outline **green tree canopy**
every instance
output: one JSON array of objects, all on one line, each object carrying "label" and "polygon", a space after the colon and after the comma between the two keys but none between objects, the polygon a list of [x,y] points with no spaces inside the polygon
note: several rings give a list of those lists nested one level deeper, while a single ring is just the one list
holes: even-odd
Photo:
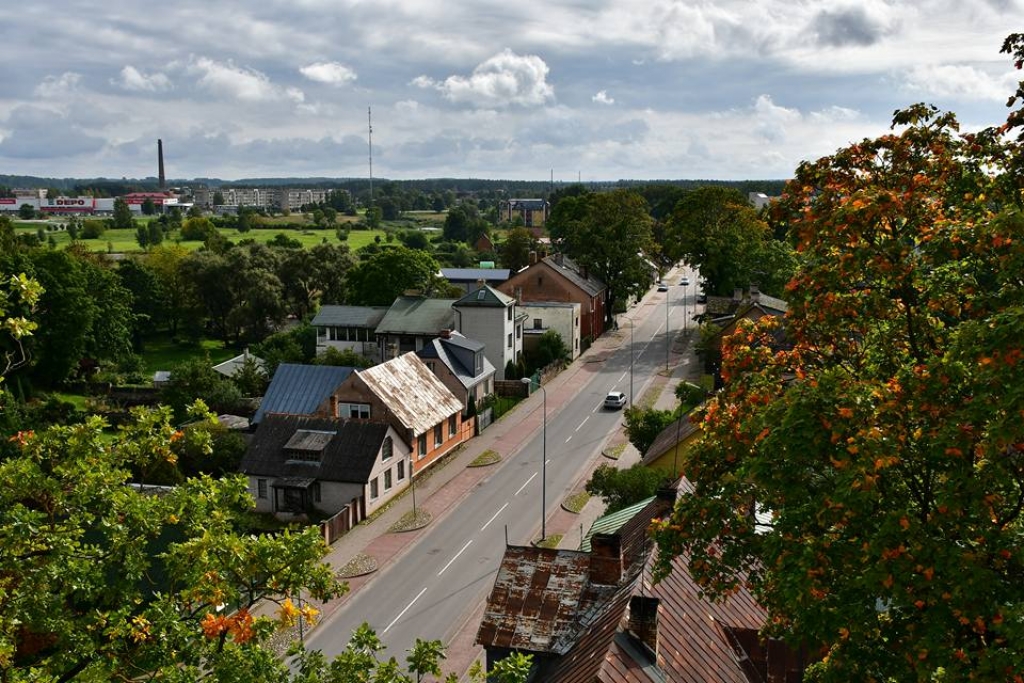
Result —
[{"label": "green tree canopy", "polygon": [[626,469],[619,469],[612,465],[604,464],[598,466],[586,485],[586,491],[592,495],[600,496],[606,505],[605,514],[610,514],[626,508],[655,495],[658,489],[665,481],[665,473],[660,470],[647,468],[639,462]]},{"label": "green tree canopy", "polygon": [[535,247],[535,241],[531,233],[525,227],[517,227],[508,231],[505,241],[500,246],[500,259],[503,266],[510,269],[513,273],[518,271],[529,264],[529,254]]},{"label": "green tree canopy", "polygon": [[113,209],[113,215],[111,221],[111,226],[115,229],[133,229],[135,226],[135,221],[130,208],[126,201],[122,198],[118,198],[114,200]]},{"label": "green tree canopy", "polygon": [[[20,454],[0,463],[0,535],[3,539],[0,572],[6,579],[0,597],[0,665],[7,680],[131,680],[150,677],[171,680],[238,680],[239,670],[250,680],[281,680],[285,666],[262,646],[279,625],[313,614],[307,606],[302,615],[292,598],[299,594],[325,600],[343,592],[330,567],[319,562],[326,550],[317,528],[270,535],[254,535],[243,520],[252,503],[244,478],[193,479],[160,496],[151,495],[128,486],[127,474],[133,466],[174,457],[169,444],[186,436],[168,424],[168,411],[137,411],[113,441],[100,437],[104,423],[96,417],[81,425],[54,427],[33,435],[19,434]],[[255,614],[254,605],[262,600],[280,608]]]},{"label": "green tree canopy", "polygon": [[348,274],[349,303],[356,305],[388,305],[407,290],[419,290],[425,293],[429,293],[439,270],[437,262],[426,252],[411,250],[403,246],[387,247],[356,266]]},{"label": "green tree canopy", "polygon": [[616,301],[631,296],[641,296],[650,286],[652,275],[649,259],[653,254],[655,247],[652,234],[652,223],[645,200],[636,192],[617,190],[612,192],[580,195],[561,199],[547,225],[552,237],[566,253],[604,282],[606,286],[605,314],[607,323],[612,323]]},{"label": "green tree canopy", "polygon": [[769,612],[768,632],[828,653],[815,667],[820,681],[1010,680],[1024,676],[1022,503],[1024,499],[1024,392],[1024,287],[1024,226],[1017,178],[1022,149],[997,129],[962,135],[954,116],[920,105],[896,114],[894,133],[851,145],[830,156],[800,166],[775,210],[801,252],[801,268],[787,289],[790,306],[785,331],[791,347],[777,350],[777,320],[742,327],[723,347],[725,387],[703,410],[703,437],[689,452],[683,469],[695,486],[657,531],[663,574],[674,556],[685,554],[695,580],[714,596],[745,582]]}]

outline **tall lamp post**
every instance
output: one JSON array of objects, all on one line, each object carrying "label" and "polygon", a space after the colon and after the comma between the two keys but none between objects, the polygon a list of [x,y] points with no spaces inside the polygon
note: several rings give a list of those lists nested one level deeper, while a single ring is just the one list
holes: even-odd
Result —
[{"label": "tall lamp post", "polygon": [[539,381],[535,382],[532,377],[522,377],[521,382],[529,386],[535,384],[542,391],[543,401],[543,421],[542,444],[542,509],[541,513],[542,531],[541,541],[546,540],[546,437],[546,424],[547,420],[546,399],[546,389],[541,385]]},{"label": "tall lamp post", "polygon": [[629,404],[631,408],[633,406],[634,396],[633,374],[634,366],[634,331],[635,321],[630,319],[630,381]]},{"label": "tall lamp post", "polygon": [[665,307],[666,314],[666,349],[665,370],[667,375],[669,371],[669,361],[671,341],[669,315],[669,309],[670,293],[666,293],[666,309]]}]

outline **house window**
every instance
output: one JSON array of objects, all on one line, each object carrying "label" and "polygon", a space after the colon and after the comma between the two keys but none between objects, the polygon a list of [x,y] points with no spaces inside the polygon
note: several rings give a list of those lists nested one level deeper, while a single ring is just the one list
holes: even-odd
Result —
[{"label": "house window", "polygon": [[533,321],[533,325],[534,329],[542,329],[542,319],[540,318],[535,318]]},{"label": "house window", "polygon": [[443,441],[443,431],[442,426],[439,422],[434,428],[434,440],[435,448],[441,445]]},{"label": "house window", "polygon": [[385,437],[382,448],[382,461],[386,461],[390,459],[393,455],[393,442],[391,437]]},{"label": "house window", "polygon": [[370,419],[370,406],[367,404],[349,404],[349,418],[366,419]]},{"label": "house window", "polygon": [[513,319],[513,306],[509,306],[507,309],[507,320],[512,321]]},{"label": "house window", "polygon": [[397,466],[397,480],[402,482],[405,478],[405,459],[398,461]]},{"label": "house window", "polygon": [[257,497],[260,499],[267,499],[267,479],[257,479]]},{"label": "house window", "polygon": [[320,482],[314,482],[312,486],[312,497],[314,502],[319,503],[321,502],[321,491]]},{"label": "house window", "polygon": [[516,338],[519,339],[522,337],[522,326],[520,325],[516,325]]},{"label": "house window", "polygon": [[539,287],[543,286],[543,276],[538,276],[537,281],[538,288]]},{"label": "house window", "polygon": [[422,458],[426,455],[427,451],[427,441],[426,432],[418,436],[418,457]]},{"label": "house window", "polygon": [[449,430],[449,437],[455,437],[457,430],[457,420],[455,415],[451,415],[448,420]]},{"label": "house window", "polygon": [[512,348],[513,344],[513,334],[509,333],[507,337],[507,344],[508,348]]},{"label": "house window", "polygon": [[389,491],[392,487],[393,483],[392,482],[392,472],[390,469],[384,472],[384,490]]},{"label": "house window", "polygon": [[370,499],[375,500],[379,495],[378,482],[378,478],[375,478],[370,481]]},{"label": "house window", "polygon": [[479,375],[483,370],[483,360],[484,356],[483,353],[478,351],[475,355],[474,362],[474,369],[475,367],[474,375]]}]

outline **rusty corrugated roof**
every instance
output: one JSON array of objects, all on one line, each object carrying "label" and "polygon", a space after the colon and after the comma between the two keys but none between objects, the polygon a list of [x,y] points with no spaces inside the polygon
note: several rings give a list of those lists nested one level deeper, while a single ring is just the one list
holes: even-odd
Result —
[{"label": "rusty corrugated roof", "polygon": [[462,404],[442,382],[437,378],[413,351],[378,365],[358,371],[358,377],[380,399],[402,424],[416,435],[422,434],[462,409]]}]

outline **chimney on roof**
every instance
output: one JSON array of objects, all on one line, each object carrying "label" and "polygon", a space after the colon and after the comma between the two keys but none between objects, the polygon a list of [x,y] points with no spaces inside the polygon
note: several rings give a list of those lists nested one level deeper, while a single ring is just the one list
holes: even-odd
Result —
[{"label": "chimney on roof", "polygon": [[536,264],[538,260],[538,251],[529,251],[529,265],[532,266]]},{"label": "chimney on roof", "polygon": [[589,275],[588,270],[586,266],[580,266],[579,271],[580,276],[585,280],[589,278]]},{"label": "chimney on roof", "polygon": [[166,184],[163,152],[162,143],[162,139],[158,139],[158,169],[159,189],[164,190]]},{"label": "chimney on roof", "polygon": [[749,287],[749,296],[751,300],[755,302],[759,301],[760,296],[759,285],[755,283],[751,283]]},{"label": "chimney on roof", "polygon": [[562,253],[558,253],[556,254],[555,255],[555,263],[561,268],[564,264],[564,257]]},{"label": "chimney on roof", "polygon": [[620,536],[616,534],[595,534],[591,539],[590,568],[589,577],[592,584],[617,586],[623,574],[623,562]]},{"label": "chimney on roof", "polygon": [[483,278],[479,278],[476,280],[477,290],[483,289],[486,285],[486,280]]},{"label": "chimney on roof", "polygon": [[626,630],[630,633],[654,653],[656,659],[659,651],[658,625],[659,617],[658,611],[660,602],[658,598],[640,595],[630,597]]},{"label": "chimney on roof", "polygon": [[739,287],[734,287],[734,293],[732,299],[736,303],[740,302],[744,300],[744,293],[743,288]]},{"label": "chimney on roof", "polygon": [[449,329],[443,329],[440,333],[440,338],[445,339],[450,339],[451,337],[451,332],[453,332]]}]

